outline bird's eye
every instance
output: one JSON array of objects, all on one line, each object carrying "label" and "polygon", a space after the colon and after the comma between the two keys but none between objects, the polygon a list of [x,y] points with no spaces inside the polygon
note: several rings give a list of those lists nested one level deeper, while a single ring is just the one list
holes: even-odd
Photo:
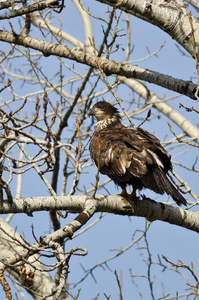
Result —
[{"label": "bird's eye", "polygon": [[117,144],[117,146],[121,149],[123,149],[125,145],[126,144],[122,141],[118,141]]}]

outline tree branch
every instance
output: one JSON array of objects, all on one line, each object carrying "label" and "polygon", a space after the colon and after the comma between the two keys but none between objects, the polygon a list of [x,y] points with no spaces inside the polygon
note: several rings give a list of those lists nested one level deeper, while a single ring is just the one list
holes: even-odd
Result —
[{"label": "tree branch", "polygon": [[42,52],[46,56],[53,55],[67,58],[83,64],[85,64],[97,69],[99,68],[99,62],[101,68],[105,74],[110,75],[112,74],[124,76],[128,78],[134,78],[143,80],[163,87],[181,94],[183,94],[195,100],[196,99],[195,94],[198,86],[189,81],[185,81],[166,75],[153,71],[136,66],[134,66],[124,63],[120,63],[113,61],[107,59],[103,57],[98,58],[97,59],[95,55],[87,53],[76,48],[71,48],[66,46],[47,42],[27,36],[25,37],[21,35],[13,34],[9,32],[5,31],[0,31],[0,40],[8,43],[12,43],[37,50]]},{"label": "tree branch", "polygon": [[[178,1],[174,1],[166,2],[161,0],[157,1],[149,1],[145,0],[140,2],[136,0],[97,0],[98,2],[105,3],[111,6],[124,11],[128,13],[146,21],[160,28],[168,34],[174,39],[185,49],[194,57],[194,49],[191,38],[191,28],[187,11],[185,6],[181,5]],[[199,22],[198,18],[192,17],[192,22],[194,30],[194,35],[196,39],[196,44],[199,44]],[[196,54],[199,60],[199,53]]]},{"label": "tree branch", "polygon": [[[43,10],[50,7],[51,6],[56,5],[57,7],[58,1],[56,0],[49,0],[47,1],[43,1],[31,4],[32,5],[24,6],[24,7],[12,10],[13,11],[9,14],[2,15],[0,16],[0,20],[14,18],[18,16],[22,16],[22,15],[31,13],[35,11]],[[8,7],[12,5],[13,3],[11,2],[9,6],[7,5]]]},{"label": "tree branch", "polygon": [[[26,288],[29,293],[33,296],[35,300],[41,300],[41,298],[46,297],[50,300],[54,299],[51,295],[56,289],[56,285],[54,281],[51,277],[47,270],[40,259],[38,255],[33,255],[28,258],[26,256],[26,264],[24,259],[20,269],[20,265],[12,266],[12,268],[8,268],[9,273]],[[8,223],[1,219],[0,220],[0,227],[1,249],[1,257],[0,268],[2,275],[7,262],[9,265],[9,257],[16,257],[24,252],[24,245],[27,246],[22,238]],[[20,271],[23,266],[25,269],[25,279],[22,284],[20,276]],[[28,277],[28,274],[35,274],[32,278]],[[59,299],[68,299],[62,295],[63,296]],[[25,251],[27,254],[27,249]]]},{"label": "tree branch", "polygon": [[[126,208],[126,204],[122,200],[121,196],[117,195],[106,196],[97,194],[96,199],[92,199],[90,195],[78,195],[76,196],[61,196],[56,198],[52,197],[37,197],[25,198],[14,200],[12,204],[7,201],[2,201],[2,204],[0,208],[0,214],[15,213],[25,213],[29,215],[36,211],[48,211],[52,209],[59,210],[64,210],[71,213],[79,213],[83,211],[85,204],[88,200],[96,207],[96,212],[106,212],[121,215],[135,216],[144,217],[151,221],[159,220],[182,227],[189,229],[196,232],[199,232],[199,213],[186,210],[166,204],[160,203],[148,198],[144,198],[131,203],[133,209]],[[59,230],[56,231],[56,236],[59,236]]]}]

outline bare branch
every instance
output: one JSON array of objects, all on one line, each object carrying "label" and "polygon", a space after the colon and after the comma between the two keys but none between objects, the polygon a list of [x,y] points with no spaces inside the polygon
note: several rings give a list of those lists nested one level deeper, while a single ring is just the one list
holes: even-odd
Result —
[{"label": "bare branch", "polygon": [[[14,17],[21,16],[27,14],[33,13],[34,11],[38,11],[43,10],[52,6],[58,7],[58,1],[56,0],[49,0],[45,1],[42,1],[35,3],[32,4],[27,6],[22,7],[22,8],[15,9],[14,8],[10,14],[1,15],[0,18],[0,20],[7,19],[16,18]],[[12,3],[15,3],[14,0]],[[11,3],[9,3],[9,7]],[[59,6],[60,8],[60,5]]]},{"label": "bare branch", "polygon": [[[122,200],[122,196],[116,195],[108,196],[96,195],[96,200],[90,200],[89,203],[95,206],[97,212],[107,212],[115,214],[123,215],[144,217],[150,221],[161,220],[168,223],[177,225],[191,230],[197,232],[199,232],[198,212],[187,211],[177,207],[174,207],[170,205],[156,202],[149,198],[143,197],[143,199],[135,202],[131,201],[132,210],[127,210],[126,205]],[[35,211],[48,211],[52,208],[56,210],[65,210],[71,213],[77,213],[81,212],[90,197],[89,195],[79,195],[77,196],[56,196],[56,198],[52,197],[37,197],[25,198],[14,200],[13,198],[13,203],[9,203],[8,201],[4,200],[0,209],[0,214],[11,213],[24,213],[31,214]],[[64,233],[62,228],[60,232]],[[58,236],[59,230],[56,233]]]},{"label": "bare branch", "polygon": [[20,35],[10,33],[5,31],[0,31],[0,40],[5,42],[12,43],[20,45],[34,49],[42,52],[46,56],[53,55],[67,58],[81,63],[86,64],[93,68],[99,68],[99,63],[104,73],[109,75],[114,74],[124,76],[128,78],[135,78],[144,80],[185,95],[186,95],[192,99],[196,99],[195,94],[197,86],[189,81],[185,81],[166,75],[153,71],[149,70],[136,66],[131,66],[127,64],[123,63],[118,63],[114,61],[111,61],[103,57],[103,58],[96,59],[95,55],[89,54],[79,50],[75,49],[62,45],[57,45],[29,37],[24,37]]}]

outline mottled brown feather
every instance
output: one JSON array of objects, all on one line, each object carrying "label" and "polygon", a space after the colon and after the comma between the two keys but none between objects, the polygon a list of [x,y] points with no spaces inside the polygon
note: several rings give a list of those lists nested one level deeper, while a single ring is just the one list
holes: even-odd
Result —
[{"label": "mottled brown feather", "polygon": [[[97,166],[99,160],[99,169],[100,173],[105,174],[111,178],[116,184],[123,188],[130,185],[137,189],[149,188],[157,193],[162,194],[166,193],[172,197],[176,201],[178,205],[185,204],[186,206],[186,201],[184,198],[172,184],[166,175],[167,172],[172,169],[171,161],[166,150],[162,146],[160,142],[156,137],[145,130],[140,128],[131,129],[121,124],[118,110],[110,104],[104,101],[100,101],[93,106],[93,113],[97,119],[96,129],[89,147],[91,157]],[[99,144],[100,146],[100,155],[99,152]]]}]

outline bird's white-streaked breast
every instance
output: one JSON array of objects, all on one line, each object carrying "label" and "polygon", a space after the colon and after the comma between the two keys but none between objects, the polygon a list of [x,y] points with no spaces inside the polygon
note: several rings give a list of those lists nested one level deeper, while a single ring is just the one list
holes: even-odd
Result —
[{"label": "bird's white-streaked breast", "polygon": [[117,121],[117,118],[115,117],[111,117],[113,118],[110,118],[98,121],[95,126],[95,131],[98,131],[104,129],[113,123]]}]

